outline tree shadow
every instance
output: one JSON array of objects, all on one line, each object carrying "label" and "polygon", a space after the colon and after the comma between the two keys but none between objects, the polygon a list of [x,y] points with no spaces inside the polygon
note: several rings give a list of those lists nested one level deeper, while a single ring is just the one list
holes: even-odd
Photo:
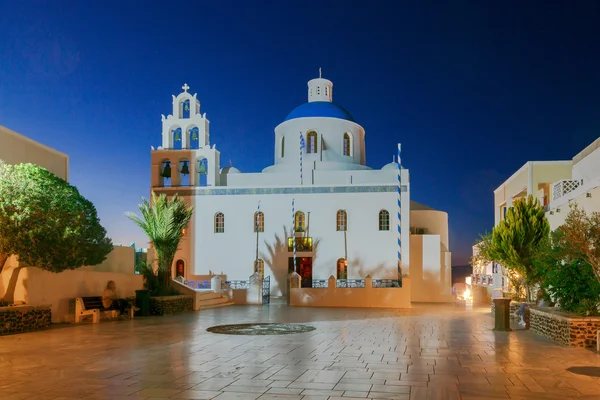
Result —
[{"label": "tree shadow", "polygon": [[6,289],[4,297],[2,301],[9,304],[14,304],[14,297],[17,283],[20,271],[24,267],[18,266],[13,269],[8,285]]},{"label": "tree shadow", "polygon": [[[271,292],[275,295],[288,296],[288,261],[290,254],[288,250],[288,238],[295,234],[292,228],[288,229],[284,224],[283,228],[283,235],[275,234],[272,242],[264,240],[267,252],[261,252],[260,256],[269,267],[274,277],[277,286],[271,287]],[[313,266],[315,265],[321,238],[313,238],[312,252]]]}]

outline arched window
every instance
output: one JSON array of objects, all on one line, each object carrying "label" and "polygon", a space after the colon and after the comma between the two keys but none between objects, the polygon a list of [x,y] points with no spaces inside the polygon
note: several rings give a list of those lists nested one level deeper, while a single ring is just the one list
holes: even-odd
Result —
[{"label": "arched window", "polygon": [[305,226],[305,215],[302,211],[297,211],[295,214],[295,232],[304,232],[306,227]]},{"label": "arched window", "polygon": [[178,150],[182,149],[182,129],[179,127],[175,128],[172,128],[171,131],[172,139],[171,144],[173,149],[177,149]]},{"label": "arched window", "polygon": [[390,229],[390,219],[389,212],[386,210],[381,210],[379,213],[379,231],[389,231]]},{"label": "arched window", "polygon": [[160,186],[167,187],[171,187],[171,177],[172,175],[171,164],[170,160],[164,160],[161,166],[160,174],[161,182]]},{"label": "arched window", "polygon": [[175,274],[177,278],[179,276],[185,277],[185,262],[181,259],[176,262]]},{"label": "arched window", "polygon": [[339,231],[347,231],[347,215],[346,211],[342,210],[338,210],[337,212],[336,221],[336,230]]},{"label": "arched window", "polygon": [[190,176],[190,165],[189,160],[185,159],[183,159],[179,161],[179,174],[180,172],[179,179],[180,179],[179,186],[189,186],[191,185]]},{"label": "arched window", "polygon": [[285,152],[285,137],[282,137],[281,140],[281,156],[283,159]]},{"label": "arched window", "polygon": [[199,147],[199,128],[197,127],[193,127],[189,129],[188,134],[189,139],[187,144],[189,149],[198,149]]},{"label": "arched window", "polygon": [[257,259],[256,261],[255,259],[254,269],[254,273],[259,273],[261,277],[261,279],[264,279],[264,261],[261,259]]},{"label": "arched window", "polygon": [[259,211],[254,213],[254,232],[264,232],[264,213]]},{"label": "arched window", "polygon": [[217,233],[224,233],[224,214],[220,212],[219,211],[216,215],[215,213],[214,222],[214,232]]},{"label": "arched window", "polygon": [[309,131],[307,134],[307,153],[315,153],[318,151],[317,146],[317,133],[314,131]]},{"label": "arched window", "polygon": [[206,186],[208,185],[207,181],[208,173],[208,159],[203,157],[197,160],[197,168],[196,172],[197,176],[197,181],[196,185],[199,186]]},{"label": "arched window", "polygon": [[343,155],[346,156],[350,156],[351,154],[351,143],[350,136],[348,133],[344,133],[343,140]]},{"label": "arched window", "polygon": [[190,118],[190,101],[191,100],[187,99],[182,102],[180,107],[181,107],[180,111],[181,115],[181,118]]},{"label": "arched window", "polygon": [[343,280],[347,279],[347,261],[343,258],[341,258],[337,260],[337,279],[339,280]]}]

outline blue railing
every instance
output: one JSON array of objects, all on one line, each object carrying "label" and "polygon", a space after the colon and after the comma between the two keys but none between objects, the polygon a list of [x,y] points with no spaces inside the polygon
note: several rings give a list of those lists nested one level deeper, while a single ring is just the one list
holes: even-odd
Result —
[{"label": "blue railing", "polygon": [[187,286],[194,289],[210,289],[211,287],[211,282],[206,280],[196,281],[191,280],[187,280],[183,283]]}]

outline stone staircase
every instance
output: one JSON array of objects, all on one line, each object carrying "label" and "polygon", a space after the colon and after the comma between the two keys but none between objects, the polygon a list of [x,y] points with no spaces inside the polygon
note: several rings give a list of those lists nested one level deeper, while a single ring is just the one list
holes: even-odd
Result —
[{"label": "stone staircase", "polygon": [[227,297],[220,293],[216,293],[211,290],[207,290],[205,291],[197,292],[196,297],[196,303],[199,307],[198,310],[202,310],[220,307],[233,305],[235,303]]}]

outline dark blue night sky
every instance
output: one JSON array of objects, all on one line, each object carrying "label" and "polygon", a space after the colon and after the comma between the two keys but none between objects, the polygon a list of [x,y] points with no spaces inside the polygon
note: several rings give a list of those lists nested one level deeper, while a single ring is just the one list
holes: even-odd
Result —
[{"label": "dark blue night sky", "polygon": [[493,190],[528,160],[569,159],[600,135],[600,1],[495,2],[425,1],[214,1],[160,2],[122,1],[28,1],[0,0],[0,124],[70,155],[70,181],[97,206],[103,222],[115,242],[145,244],[146,238],[123,214],[135,210],[140,198],[149,194],[150,145],[160,146],[161,115],[171,112],[171,94],[178,94],[187,81],[211,122],[211,141],[222,153],[222,166],[230,161],[243,172],[258,171],[272,163],[274,128],[294,107],[306,101],[306,81],[317,76],[319,66],[334,85],[334,101],[349,110],[367,132],[367,164],[377,169],[391,161],[398,141],[403,145],[403,164],[411,171],[412,199],[449,212],[454,265],[467,263],[474,240],[493,225]]}]

